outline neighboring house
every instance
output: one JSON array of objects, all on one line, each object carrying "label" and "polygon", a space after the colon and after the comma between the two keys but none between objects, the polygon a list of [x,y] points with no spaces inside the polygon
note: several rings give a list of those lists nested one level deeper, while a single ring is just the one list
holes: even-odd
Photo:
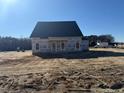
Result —
[{"label": "neighboring house", "polygon": [[35,27],[30,37],[32,41],[32,50],[33,54],[46,53],[57,53],[70,52],[74,52],[88,50],[89,48],[89,42],[86,40],[82,40],[83,36],[83,35],[80,29],[75,21],[58,21],[54,22],[38,22]]},{"label": "neighboring house", "polygon": [[124,43],[122,42],[118,42],[116,47],[119,48],[123,48],[124,50]]},{"label": "neighboring house", "polygon": [[106,42],[97,42],[97,45],[94,47],[99,48],[124,48],[124,43],[120,42],[114,42],[110,43]]},{"label": "neighboring house", "polygon": [[109,43],[107,42],[97,42],[97,45],[94,47],[105,48],[109,47]]}]

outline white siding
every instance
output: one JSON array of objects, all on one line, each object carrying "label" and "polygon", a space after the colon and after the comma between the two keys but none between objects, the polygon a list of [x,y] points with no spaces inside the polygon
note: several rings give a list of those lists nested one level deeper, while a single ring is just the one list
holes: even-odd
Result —
[{"label": "white siding", "polygon": [[77,41],[81,46],[81,41],[82,41],[81,37],[73,37],[69,39],[68,38],[68,43],[67,50],[71,52],[72,51],[81,51],[81,47],[78,49],[77,50],[76,45]]},{"label": "white siding", "polygon": [[[33,38],[32,39],[32,49],[33,53],[44,52],[51,52],[50,49],[51,51],[50,46],[50,42],[52,41],[56,41],[54,42],[59,41],[65,41],[65,47],[64,51],[67,52],[80,51],[84,50],[88,50],[89,46],[89,42],[86,40],[82,40],[81,37],[50,37],[47,39]],[[39,43],[40,47],[39,45],[40,49],[38,50],[36,50],[36,44]],[[76,48],[76,45],[77,41],[80,45],[79,49]]]},{"label": "white siding", "polygon": [[81,46],[83,51],[84,50],[89,50],[89,41],[87,40],[83,40]]},{"label": "white siding", "polygon": [[[32,41],[32,50],[34,53],[43,52],[47,52],[49,50],[48,45],[48,39],[43,39],[37,38],[33,38]],[[36,50],[36,45],[38,42],[40,49],[38,50]]]}]

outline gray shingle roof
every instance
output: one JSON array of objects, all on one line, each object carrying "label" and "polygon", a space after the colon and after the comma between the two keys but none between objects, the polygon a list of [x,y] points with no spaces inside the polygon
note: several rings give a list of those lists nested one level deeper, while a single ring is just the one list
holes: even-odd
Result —
[{"label": "gray shingle roof", "polygon": [[64,37],[79,36],[83,36],[83,35],[76,22],[74,21],[58,21],[54,22],[38,22],[35,27],[30,37],[32,38],[35,37],[45,38],[52,37]]}]

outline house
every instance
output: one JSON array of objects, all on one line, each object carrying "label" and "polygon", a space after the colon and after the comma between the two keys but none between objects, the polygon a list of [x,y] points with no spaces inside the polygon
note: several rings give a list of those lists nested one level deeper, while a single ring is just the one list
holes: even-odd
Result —
[{"label": "house", "polygon": [[97,45],[94,47],[105,48],[109,47],[109,43],[107,42],[97,42]]},{"label": "house", "polygon": [[122,42],[116,42],[116,48],[120,48],[124,49],[124,43]]},{"label": "house", "polygon": [[57,21],[55,22],[38,22],[35,27],[30,37],[32,41],[32,51],[35,56],[35,54],[48,53],[60,53],[71,52],[84,51],[89,49],[89,42],[87,40],[83,40],[83,35],[80,29],[75,21]]}]

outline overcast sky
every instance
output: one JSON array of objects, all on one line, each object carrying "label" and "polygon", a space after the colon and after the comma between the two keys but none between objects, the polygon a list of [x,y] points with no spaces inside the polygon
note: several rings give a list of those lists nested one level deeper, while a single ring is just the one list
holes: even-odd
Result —
[{"label": "overcast sky", "polygon": [[37,22],[38,21],[61,21],[65,20],[70,21],[77,21],[78,24],[81,30],[84,35],[94,35],[107,34],[111,34],[115,37],[116,41],[124,41],[124,0],[0,0],[0,36],[4,36],[23,37],[29,37]]}]

